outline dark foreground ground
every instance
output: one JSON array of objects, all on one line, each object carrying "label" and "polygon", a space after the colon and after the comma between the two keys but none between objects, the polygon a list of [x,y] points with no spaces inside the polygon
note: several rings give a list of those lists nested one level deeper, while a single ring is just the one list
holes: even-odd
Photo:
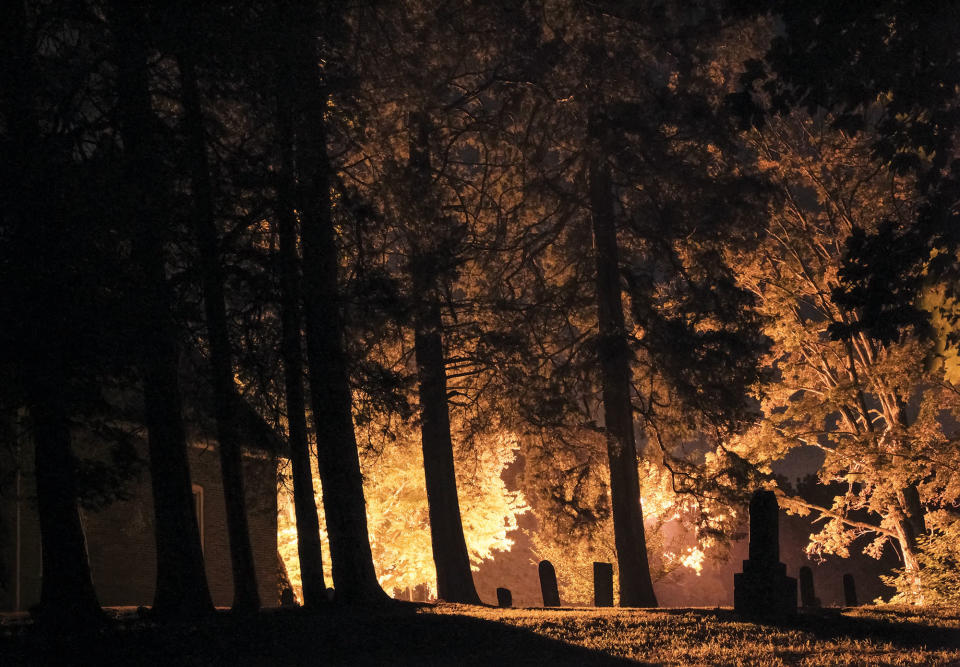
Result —
[{"label": "dark foreground ground", "polygon": [[296,610],[269,610],[252,619],[237,620],[225,613],[206,623],[161,626],[135,617],[124,618],[95,633],[73,636],[48,636],[27,625],[0,625],[0,665],[328,665],[591,665],[663,664],[676,665],[742,664],[747,665],[919,665],[960,664],[960,611],[881,607],[819,610],[780,624],[746,622],[727,609],[671,609],[652,611],[584,608],[503,610],[479,607],[398,603],[395,607],[365,612],[334,608],[311,614]]}]

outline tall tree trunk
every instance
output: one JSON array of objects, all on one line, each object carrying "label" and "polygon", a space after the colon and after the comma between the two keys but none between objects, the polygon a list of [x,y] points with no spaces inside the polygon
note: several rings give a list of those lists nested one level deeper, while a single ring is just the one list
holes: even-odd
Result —
[{"label": "tall tree trunk", "polygon": [[[436,260],[430,253],[421,254],[414,248],[411,266],[413,293],[419,301],[416,311],[414,327],[424,469],[429,511],[432,548],[437,580],[438,597],[451,603],[481,604],[473,579],[463,530],[457,490],[447,394],[447,382],[443,344],[443,324],[436,274]],[[431,181],[428,142],[428,129],[425,117],[414,114],[411,121],[418,136],[411,144],[410,160],[413,173],[421,186],[422,200],[429,200],[428,189]],[[429,220],[419,220],[420,224],[429,224]]]},{"label": "tall tree trunk", "polygon": [[284,70],[279,73],[285,89],[278,91],[278,139],[281,155],[281,172],[277,189],[277,209],[281,280],[281,321],[282,329],[281,352],[283,360],[289,442],[303,599],[305,606],[317,606],[326,601],[326,584],[324,578],[318,516],[311,472],[306,417],[306,406],[303,385],[303,370],[300,265],[297,247],[297,223],[294,196],[294,172],[292,118],[287,96],[294,85]]},{"label": "tall tree trunk", "polygon": [[481,603],[474,584],[462,524],[457,491],[447,397],[446,376],[443,349],[440,304],[433,299],[423,305],[415,326],[415,353],[418,376],[424,470],[429,510],[432,547],[437,579],[438,598],[450,602],[476,604]]},{"label": "tall tree trunk", "polygon": [[[44,348],[32,352],[25,364],[28,385],[25,398],[29,407],[35,451],[34,464],[41,544],[42,578],[40,597],[40,622],[54,628],[74,628],[98,624],[104,619],[92,581],[79,510],[68,411],[64,394],[69,380],[61,350]],[[44,230],[59,217],[44,204],[46,194],[40,195],[43,171],[39,124],[34,105],[33,46],[30,42],[24,1],[4,3],[0,16],[0,96],[10,150],[7,156],[17,168],[18,182],[6,184],[14,197],[6,201],[5,216],[18,231],[33,228]],[[45,341],[54,347],[63,343],[49,330]]]},{"label": "tall tree trunk", "polygon": [[139,336],[142,355],[141,368],[155,518],[157,573],[154,608],[157,613],[174,617],[200,616],[213,610],[205,569],[193,499],[178,375],[179,353],[164,262],[164,227],[162,175],[156,162],[153,134],[155,124],[148,85],[143,18],[130,3],[117,0],[111,5],[118,62],[117,98],[125,159],[124,169],[126,206],[131,223],[136,226],[131,257],[140,269],[143,310],[139,319]]},{"label": "tall tree trunk", "polygon": [[69,423],[64,403],[58,393],[63,389],[50,383],[39,388],[29,406],[35,445],[35,472],[42,554],[42,580],[40,602],[40,622],[55,627],[73,627],[97,624],[102,621],[102,614],[92,582],[85,539],[79,512]]},{"label": "tall tree trunk", "polygon": [[608,451],[612,508],[619,575],[620,606],[653,607],[657,606],[648,564],[638,476],[638,459],[630,393],[631,384],[630,353],[627,344],[621,294],[618,248],[609,167],[600,159],[590,166],[589,185],[596,259],[596,290],[599,332],[598,347]]},{"label": "tall tree trunk", "polygon": [[302,224],[303,273],[308,369],[325,515],[330,545],[333,577],[337,600],[351,602],[371,602],[388,599],[377,581],[369,540],[364,494],[352,414],[352,394],[349,381],[338,292],[339,255],[335,240],[330,195],[331,168],[326,143],[325,111],[328,97],[321,84],[316,39],[309,29],[317,24],[310,15],[311,8],[308,2],[288,17],[291,40],[292,70],[297,85],[290,93],[296,96],[295,132],[300,191],[298,201]]},{"label": "tall tree trunk", "polygon": [[241,446],[236,427],[237,420],[233,410],[235,389],[231,347],[228,333],[218,236],[215,223],[215,213],[206,147],[206,140],[194,58],[188,46],[177,56],[192,168],[193,208],[194,228],[198,244],[209,346],[214,405],[234,588],[233,610],[252,613],[260,608],[260,601],[246,508]]}]

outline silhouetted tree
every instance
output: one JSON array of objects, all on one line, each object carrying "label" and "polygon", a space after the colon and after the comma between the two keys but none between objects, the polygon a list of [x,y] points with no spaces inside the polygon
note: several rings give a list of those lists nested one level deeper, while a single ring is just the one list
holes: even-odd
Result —
[{"label": "silhouetted tree", "polygon": [[[718,107],[726,80],[709,72],[729,72],[730,64],[717,60],[716,41],[726,28],[712,3],[689,10],[678,5],[620,7],[615,3],[555,3],[549,5],[548,26],[540,46],[549,69],[539,77],[540,104],[528,103],[537,115],[522,138],[534,172],[527,191],[547,213],[529,232],[544,260],[527,262],[536,286],[558,314],[541,308],[544,317],[557,323],[538,373],[545,391],[564,397],[530,412],[535,418],[594,431],[602,408],[611,488],[611,506],[622,606],[655,605],[645,541],[637,466],[645,458],[660,461],[699,512],[698,523],[708,530],[706,494],[701,484],[708,477],[683,449],[706,430],[718,440],[750,419],[746,392],[757,373],[755,359],[760,341],[749,298],[735,287],[719,238],[731,244],[748,243],[755,234],[750,223],[756,186],[737,160],[737,147]],[[556,494],[567,510],[582,517],[602,515],[582,474],[568,477],[579,497],[570,498],[568,488]],[[584,448],[560,428],[558,434],[569,449]]]},{"label": "silhouetted tree", "polygon": [[421,417],[421,431],[432,544],[437,574],[438,596],[445,601],[479,604],[470,568],[470,563],[463,531],[457,491],[448,402],[448,392],[442,316],[444,268],[450,265],[451,259],[442,255],[450,249],[443,247],[457,231],[443,228],[456,224],[430,205],[437,203],[432,194],[428,119],[418,114],[411,121],[410,167],[415,184],[413,194],[424,206],[416,206],[411,213],[430,226],[429,237],[421,235],[410,250],[409,267],[413,299],[414,343]]},{"label": "silhouetted tree", "polygon": [[213,189],[207,155],[207,139],[197,70],[198,50],[202,37],[204,24],[199,13],[188,9],[182,15],[182,24],[176,26],[176,60],[182,97],[188,161],[191,166],[191,189],[193,228],[197,240],[208,343],[218,450],[221,466],[234,586],[233,609],[246,612],[258,610],[260,602],[247,518],[242,459],[237,417],[234,413],[235,389],[232,348],[228,331],[222,270]]},{"label": "silhouetted tree", "polygon": [[[304,604],[314,607],[326,600],[318,515],[314,495],[306,417],[306,402],[303,389],[302,286],[298,243],[300,226],[296,210],[296,175],[293,104],[291,92],[296,82],[289,55],[282,51],[292,47],[287,44],[279,44],[278,49],[281,55],[277,60],[276,121],[276,143],[280,159],[276,198],[277,234],[279,238],[282,336],[281,349],[284,371],[284,382],[299,556]],[[277,13],[277,36],[285,34],[283,21],[290,18],[281,11]]]},{"label": "silhouetted tree", "polygon": [[42,579],[39,621],[59,628],[82,627],[103,621],[93,586],[78,504],[77,462],[72,449],[71,418],[76,410],[75,392],[93,389],[96,383],[81,381],[98,349],[90,343],[98,328],[83,308],[94,304],[99,286],[89,273],[84,273],[73,252],[92,249],[89,236],[65,238],[61,224],[78,221],[70,209],[76,171],[62,138],[41,129],[39,101],[49,95],[51,87],[63,83],[50,78],[63,73],[52,67],[42,77],[37,64],[42,36],[46,35],[45,58],[58,65],[75,53],[58,14],[46,16],[21,1],[5,4],[0,17],[0,95],[5,126],[2,136],[4,191],[0,229],[3,247],[0,263],[7,285],[0,310],[6,323],[3,334],[5,399],[27,407],[35,450],[34,459],[42,554]]},{"label": "silhouetted tree", "polygon": [[[346,357],[338,276],[340,261],[332,215],[331,190],[334,173],[328,151],[325,113],[329,97],[320,63],[333,54],[329,43],[343,37],[342,8],[338,3],[317,7],[308,2],[291,2],[283,7],[288,59],[283,66],[291,68],[293,88],[283,93],[290,95],[298,174],[296,200],[301,223],[307,355],[312,408],[327,529],[329,534],[334,583],[340,601],[371,602],[386,598],[377,581],[370,549],[363,490],[352,411],[352,397]],[[320,52],[320,45],[328,49],[327,53]]]},{"label": "silhouetted tree", "polygon": [[179,357],[177,334],[171,311],[172,295],[165,268],[166,246],[171,232],[168,203],[170,193],[160,159],[163,151],[158,142],[158,121],[152,109],[148,65],[149,33],[143,6],[138,3],[114,2],[108,9],[117,69],[116,92],[120,135],[123,141],[123,177],[122,208],[134,230],[131,257],[140,272],[138,287],[142,301],[141,311],[131,315],[138,325],[144,404],[144,422],[147,428],[155,518],[157,574],[154,608],[160,615],[197,616],[213,611],[194,509],[178,375]]}]

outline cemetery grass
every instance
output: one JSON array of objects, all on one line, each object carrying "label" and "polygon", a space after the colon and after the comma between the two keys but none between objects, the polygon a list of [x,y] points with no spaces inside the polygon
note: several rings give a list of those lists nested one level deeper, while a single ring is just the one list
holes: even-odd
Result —
[{"label": "cemetery grass", "polygon": [[96,632],[76,635],[46,635],[28,625],[0,625],[0,665],[66,664],[101,665],[450,665],[616,665],[639,664],[692,665],[921,665],[960,664],[960,611],[948,609],[919,609],[887,606],[816,610],[778,624],[746,621],[727,609],[624,610],[611,608],[509,609],[439,604],[396,603],[383,608],[362,610],[333,607],[312,613],[301,610],[267,610],[254,617],[236,618],[225,612],[205,622],[160,625],[131,614]]},{"label": "cemetery grass", "polygon": [[[729,609],[690,609],[632,610],[587,608],[573,609],[459,610],[464,613],[527,629],[538,634],[643,664],[688,665],[917,665],[960,664],[960,611],[955,609],[882,606],[866,606],[846,609],[821,609],[802,612],[792,619],[778,623],[751,622],[742,618]],[[441,606],[436,613],[455,613]]]}]

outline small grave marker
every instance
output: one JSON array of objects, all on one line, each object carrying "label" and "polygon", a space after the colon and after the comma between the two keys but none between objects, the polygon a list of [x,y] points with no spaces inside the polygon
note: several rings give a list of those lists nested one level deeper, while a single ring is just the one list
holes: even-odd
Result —
[{"label": "small grave marker", "polygon": [[858,601],[854,578],[852,574],[848,573],[843,575],[843,586],[845,602],[845,606],[850,607],[858,606]]},{"label": "small grave marker", "polygon": [[820,601],[815,595],[815,591],[813,578],[813,574],[811,568],[807,566],[802,566],[799,571],[799,579],[801,603],[801,607],[820,607]]},{"label": "small grave marker", "polygon": [[609,607],[613,606],[613,568],[612,564],[604,562],[593,562],[594,591],[594,596],[595,606],[600,607]]},{"label": "small grave marker", "polygon": [[547,560],[539,562],[538,568],[544,607],[560,607],[560,601],[555,569],[552,563]]}]

